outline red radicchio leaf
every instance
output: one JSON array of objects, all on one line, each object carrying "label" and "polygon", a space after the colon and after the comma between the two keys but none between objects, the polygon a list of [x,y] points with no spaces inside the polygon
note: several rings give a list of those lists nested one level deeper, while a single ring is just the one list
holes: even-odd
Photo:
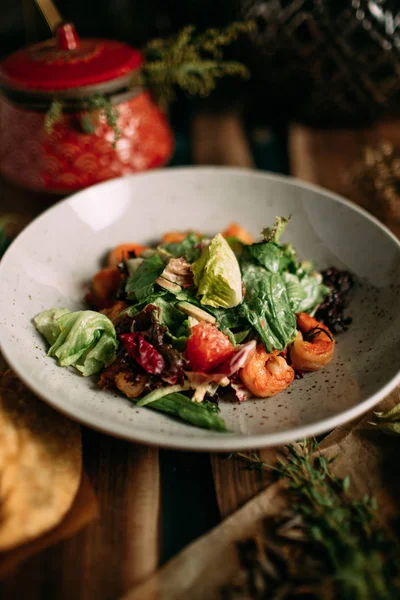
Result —
[{"label": "red radicchio leaf", "polygon": [[163,372],[166,366],[164,358],[150,343],[146,341],[142,333],[138,332],[132,332],[134,333],[121,334],[119,337],[128,353],[132,357],[133,357],[140,366],[149,373],[159,375]]}]

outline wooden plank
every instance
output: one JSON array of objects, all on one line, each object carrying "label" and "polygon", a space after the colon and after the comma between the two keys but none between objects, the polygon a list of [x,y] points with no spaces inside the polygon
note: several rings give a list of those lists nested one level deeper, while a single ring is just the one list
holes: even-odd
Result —
[{"label": "wooden plank", "polygon": [[83,444],[85,469],[97,497],[99,508],[99,518],[70,538],[46,549],[23,562],[15,572],[2,583],[2,590],[7,600],[15,600],[29,596],[33,600],[49,597],[64,600],[75,598],[82,600],[118,598],[134,585],[146,578],[155,571],[158,561],[158,531],[159,499],[157,450],[111,438],[83,427]]},{"label": "wooden plank", "polygon": [[400,120],[394,120],[375,124],[369,128],[355,130],[351,129],[335,130],[319,130],[311,129],[301,125],[292,125],[289,136],[289,151],[292,175],[309,182],[317,184],[353,200],[368,210],[386,224],[396,235],[400,237],[400,223],[398,217],[388,214],[387,207],[383,202],[379,202],[373,194],[365,194],[356,186],[350,184],[349,177],[357,162],[361,160],[365,147],[374,147],[383,142],[389,142],[396,148],[400,148]]},{"label": "wooden plank", "polygon": [[[269,486],[274,479],[272,472],[265,470],[261,471],[249,468],[249,463],[216,454],[210,456],[218,505],[220,512],[222,518],[226,518],[247,502],[254,496]],[[275,449],[267,448],[257,452],[262,460],[268,464],[274,464],[276,457]],[[252,452],[245,452],[249,456]]]},{"label": "wooden plank", "polygon": [[218,165],[250,168],[254,167],[254,163],[246,135],[241,123],[238,115],[235,112],[223,114],[212,114],[200,113],[194,117],[192,125],[192,150],[193,160],[195,164],[209,165]]}]

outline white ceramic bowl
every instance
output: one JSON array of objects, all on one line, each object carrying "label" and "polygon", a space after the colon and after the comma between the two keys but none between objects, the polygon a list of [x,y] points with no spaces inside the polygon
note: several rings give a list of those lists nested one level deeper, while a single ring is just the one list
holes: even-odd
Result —
[{"label": "white ceramic bowl", "polygon": [[[391,391],[399,381],[400,349],[400,245],[393,235],[375,219],[353,204],[320,188],[288,178],[246,170],[209,168],[166,169],[115,180],[83,190],[52,207],[27,227],[10,247],[0,264],[0,338],[4,355],[13,369],[35,393],[56,408],[80,422],[113,435],[149,444],[193,450],[227,451],[281,444],[329,430],[364,413]],[[232,433],[224,434],[193,427],[146,408],[138,409],[127,399],[112,392],[100,392],[93,378],[85,379],[74,371],[58,367],[53,359],[45,357],[45,345],[30,321],[41,310],[53,307],[81,308],[85,285],[98,268],[106,251],[119,243],[133,241],[148,243],[157,240],[165,231],[193,228],[209,233],[220,231],[232,221],[237,221],[256,235],[278,215],[293,216],[284,239],[293,242],[301,257],[313,260],[319,269],[334,266],[351,270],[360,279],[347,312],[354,318],[350,330],[338,336],[334,361],[324,370],[295,381],[287,391],[271,399],[254,399],[241,404],[221,403],[221,410]]]}]

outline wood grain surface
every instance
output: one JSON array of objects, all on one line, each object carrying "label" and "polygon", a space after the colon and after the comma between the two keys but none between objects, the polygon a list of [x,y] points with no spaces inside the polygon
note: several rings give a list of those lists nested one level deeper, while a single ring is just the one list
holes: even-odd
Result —
[{"label": "wood grain surface", "polygon": [[388,226],[396,234],[400,238],[400,221],[388,212],[388,207],[382,202],[378,201],[375,195],[362,193],[357,187],[350,184],[349,177],[355,164],[362,159],[363,151],[366,147],[374,148],[383,142],[390,142],[395,148],[400,148],[400,121],[393,120],[376,124],[370,128],[354,130],[350,129],[338,130],[315,130],[299,125],[292,125],[289,134],[289,155],[292,175],[305,181],[317,184],[352,200],[369,211]]}]

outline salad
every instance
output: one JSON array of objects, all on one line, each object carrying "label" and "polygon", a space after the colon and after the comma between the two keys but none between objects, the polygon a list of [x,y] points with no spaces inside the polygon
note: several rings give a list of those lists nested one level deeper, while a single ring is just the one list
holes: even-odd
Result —
[{"label": "salad", "polygon": [[293,246],[280,240],[290,219],[279,217],[272,228],[264,228],[260,241],[255,241],[241,226],[234,224],[212,238],[196,232],[168,232],[155,247],[147,247],[137,244],[122,244],[110,252],[106,267],[95,274],[86,300],[91,309],[72,312],[65,308],[46,310],[35,317],[34,324],[50,345],[48,356],[55,358],[60,366],[76,368],[84,377],[99,373],[99,388],[118,390],[137,405],[168,413],[196,426],[222,431],[227,430],[218,405],[221,396],[242,402],[249,398],[268,398],[284,390],[305,372],[319,370],[329,363],[334,353],[335,341],[332,334],[346,326],[348,322],[343,317],[344,300],[353,282],[350,274],[331,269],[321,273],[315,271],[310,261],[300,261]]}]

